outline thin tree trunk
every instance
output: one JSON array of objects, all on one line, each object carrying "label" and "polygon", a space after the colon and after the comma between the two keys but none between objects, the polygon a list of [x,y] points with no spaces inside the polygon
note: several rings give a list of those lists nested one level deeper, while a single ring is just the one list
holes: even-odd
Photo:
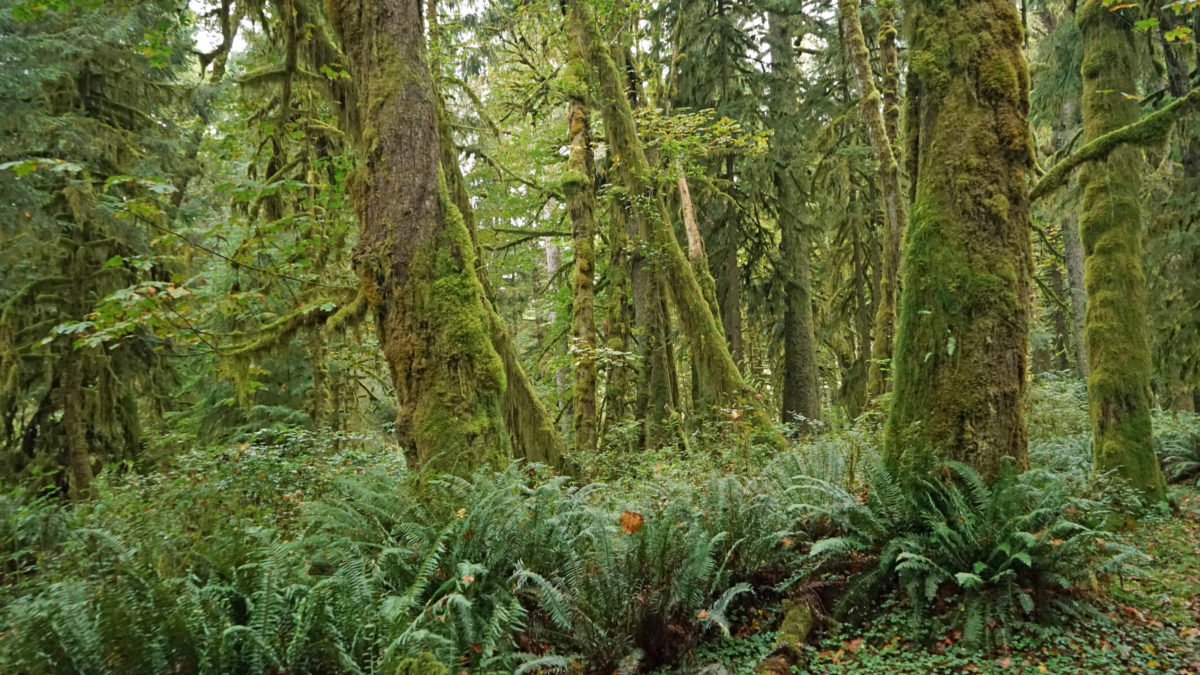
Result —
[{"label": "thin tree trunk", "polygon": [[628,407],[631,367],[628,356],[632,356],[633,348],[630,305],[631,297],[629,270],[630,265],[629,242],[625,205],[614,195],[609,202],[610,221],[609,232],[608,272],[609,295],[604,324],[605,344],[613,359],[608,365],[602,409],[603,413],[600,437],[605,438],[613,426],[627,420],[629,411]]},{"label": "thin tree trunk", "polygon": [[[907,208],[900,188],[899,163],[893,145],[897,132],[893,129],[889,135],[889,126],[894,127],[898,112],[895,76],[885,82],[890,104],[888,121],[881,109],[881,97],[875,86],[860,18],[858,0],[839,0],[840,18],[860,90],[860,107],[873,153],[880,166],[880,183],[885,213],[881,294],[877,309],[868,390],[872,398],[888,390],[888,364],[893,357],[893,349],[902,234],[907,226]],[[895,59],[894,26],[884,37],[889,37],[891,59]]]},{"label": "thin tree trunk", "polygon": [[1085,333],[1085,320],[1087,296],[1084,281],[1084,263],[1083,246],[1080,236],[1077,218],[1074,214],[1065,214],[1061,222],[1064,247],[1064,259],[1067,272],[1068,292],[1071,310],[1072,341],[1077,369],[1081,377],[1086,381],[1089,372]]},{"label": "thin tree trunk", "polygon": [[885,436],[885,455],[890,462],[911,465],[927,451],[969,464],[986,477],[996,477],[1006,456],[1022,467],[1028,467],[1027,440],[1023,416],[1032,259],[1027,180],[1034,157],[1028,119],[1029,74],[1021,48],[1022,30],[1019,13],[1008,0],[949,3],[938,0],[912,0],[908,9],[913,22],[908,83],[910,147],[915,150],[914,201],[907,235],[893,365],[894,393]]},{"label": "thin tree trunk", "polygon": [[[1151,362],[1147,321],[1146,282],[1142,267],[1142,219],[1138,194],[1145,162],[1138,146],[1124,145],[1111,150],[1106,157],[1086,163],[1078,175],[1082,191],[1080,226],[1084,255],[1084,277],[1087,293],[1085,336],[1089,361],[1088,396],[1093,429],[1092,447],[1097,472],[1115,471],[1131,485],[1155,501],[1165,499],[1165,482],[1154,451],[1151,424]],[[1110,9],[1102,0],[1084,0],[1076,15],[1083,37],[1083,118],[1085,143],[1140,120],[1139,101],[1125,95],[1137,92],[1139,55],[1125,16]]]},{"label": "thin tree trunk", "polygon": [[[582,48],[582,36],[575,35],[570,48],[569,65],[572,78],[569,84],[567,117],[569,158],[562,182],[572,223],[574,249],[573,268],[572,361],[574,378],[573,395],[573,423],[575,434],[576,451],[594,452],[597,446],[598,430],[596,395],[597,380],[595,359],[597,334],[594,305],[594,190],[595,174],[586,97],[587,93]],[[578,21],[568,21],[569,29],[575,33],[580,29]]]},{"label": "thin tree trunk", "polygon": [[774,181],[777,203],[777,216],[781,234],[780,252],[784,267],[784,279],[787,291],[784,318],[784,359],[781,415],[783,423],[799,423],[801,430],[808,430],[810,420],[820,420],[820,400],[812,306],[812,291],[810,265],[810,242],[800,217],[800,195],[802,191],[793,170],[795,133],[790,133],[797,114],[795,81],[798,77],[788,17],[772,12],[768,18],[772,63],[773,88],[778,88],[778,95],[772,97],[771,114],[778,133],[783,132],[777,149],[778,158]]},{"label": "thin tree trunk", "polygon": [[[720,318],[732,358],[739,367],[745,368],[745,353],[742,311],[742,282],[738,256],[740,241],[740,213],[736,205],[725,201],[720,219],[719,246],[715,256],[716,297],[720,308]],[[730,185],[734,184],[734,161],[732,156],[727,156],[725,162],[724,178]]]},{"label": "thin tree trunk", "polygon": [[93,477],[83,418],[84,399],[83,388],[83,368],[82,355],[73,346],[67,345],[69,352],[64,361],[64,371],[62,393],[62,419],[63,439],[66,452],[65,462],[68,476],[70,497],[74,500],[85,499],[90,493],[90,487]]},{"label": "thin tree trunk", "polygon": [[364,104],[360,153],[364,165],[350,188],[359,216],[361,233],[352,258],[369,304],[375,314],[380,342],[392,371],[398,406],[396,435],[413,468],[464,474],[484,465],[499,467],[508,461],[509,443],[504,429],[501,405],[505,384],[504,364],[491,342],[483,289],[477,276],[475,250],[462,215],[451,198],[440,165],[440,144],[434,87],[426,61],[420,0],[348,0],[329,6],[333,24],[348,57],[358,93]]}]

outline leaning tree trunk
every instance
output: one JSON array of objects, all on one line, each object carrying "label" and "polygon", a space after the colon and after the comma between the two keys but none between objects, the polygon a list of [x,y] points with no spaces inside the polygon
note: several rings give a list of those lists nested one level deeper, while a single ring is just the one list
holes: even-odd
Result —
[{"label": "leaning tree trunk", "polygon": [[450,196],[440,168],[440,150],[434,87],[426,64],[420,0],[347,0],[329,4],[333,23],[349,59],[360,100],[364,102],[360,154],[363,164],[351,187],[362,230],[352,258],[375,317],[379,339],[393,374],[398,406],[396,433],[414,468],[463,473],[482,465],[500,466],[507,462],[509,443],[503,427],[501,400],[505,386],[504,366],[492,344],[470,233]]},{"label": "leaning tree trunk", "polygon": [[[884,206],[883,267],[881,279],[881,295],[877,308],[868,387],[869,396],[874,397],[888,390],[888,365],[891,361],[895,329],[897,290],[901,251],[902,232],[907,225],[907,210],[901,191],[899,165],[895,147],[896,129],[897,88],[894,72],[884,81],[889,98],[885,103],[888,116],[881,109],[881,97],[875,86],[860,18],[858,0],[839,0],[840,17],[860,90],[860,108],[874,156],[880,167],[880,185]],[[895,59],[894,28],[880,32],[885,59]]]},{"label": "leaning tree trunk", "polygon": [[769,104],[777,136],[777,165],[773,177],[777,201],[777,218],[781,233],[780,249],[786,293],[784,317],[784,358],[781,417],[784,423],[798,423],[802,429],[808,430],[810,422],[820,418],[820,398],[812,304],[812,290],[810,266],[810,243],[800,218],[801,192],[793,169],[797,95],[795,82],[798,77],[788,18],[772,12],[768,18],[771,41],[773,89],[778,91]]},{"label": "leaning tree trunk", "polygon": [[[1087,296],[1085,337],[1089,368],[1087,387],[1093,431],[1093,459],[1097,472],[1113,471],[1154,500],[1165,499],[1165,482],[1154,451],[1151,424],[1151,363],[1147,320],[1146,281],[1142,266],[1142,228],[1139,193],[1144,162],[1139,147],[1126,145],[1114,148],[1106,157],[1085,164],[1078,177],[1083,194],[1079,226],[1084,249],[1084,279]],[[1126,95],[1137,91],[1138,55],[1135,37],[1122,13],[1112,11],[1102,0],[1085,0],[1077,16],[1083,39],[1083,115],[1085,143],[1140,120],[1140,104]]]},{"label": "leaning tree trunk", "polygon": [[635,210],[646,212],[651,237],[646,243],[653,247],[658,256],[656,272],[663,278],[676,308],[700,382],[700,393],[706,406],[715,410],[729,410],[732,419],[747,427],[760,440],[783,447],[783,440],[773,429],[770,421],[745,384],[730,354],[721,325],[714,315],[693,269],[676,238],[660,194],[655,191],[648,162],[638,136],[620,75],[601,38],[593,16],[582,0],[571,0],[568,4],[572,12],[583,25],[585,56],[596,75],[601,93],[599,102],[608,135],[624,168],[622,172]]},{"label": "leaning tree trunk", "polygon": [[886,430],[885,454],[889,461],[910,464],[924,451],[967,463],[989,478],[998,475],[1004,457],[1013,457],[1021,468],[1028,465],[1027,440],[1022,411],[1025,376],[1032,262],[1027,178],[1033,158],[1028,112],[1029,74],[1021,49],[1022,31],[1019,13],[1009,0],[912,0],[906,11],[911,22],[909,87],[910,107],[908,147],[915,151],[915,189],[906,241],[894,358],[894,396]]}]

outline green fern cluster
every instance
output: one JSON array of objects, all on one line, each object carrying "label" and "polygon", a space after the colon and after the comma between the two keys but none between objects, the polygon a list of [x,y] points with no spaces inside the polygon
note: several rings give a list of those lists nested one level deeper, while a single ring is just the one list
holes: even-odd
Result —
[{"label": "green fern cluster", "polygon": [[1083,524],[1085,514],[1094,519],[1109,511],[1105,505],[1061,490],[1038,487],[1036,473],[1027,477],[1008,470],[991,486],[970,467],[953,463],[916,473],[918,477],[903,478],[879,464],[869,468],[866,495],[854,495],[833,485],[814,480],[804,488],[833,507],[814,507],[809,518],[829,518],[839,534],[815,542],[808,555],[819,571],[844,573],[857,568],[838,600],[838,610],[848,615],[869,613],[872,603],[866,600],[897,587],[913,612],[914,627],[930,636],[951,628],[961,629],[968,645],[987,646],[1005,643],[1016,629],[1035,629],[1046,620],[1089,611],[1082,590],[1095,583],[1095,575],[1128,568],[1141,554],[1111,539],[1109,535]]},{"label": "green fern cluster", "polygon": [[1170,482],[1177,483],[1191,482],[1200,485],[1200,424],[1195,424],[1195,429],[1188,428],[1168,431],[1159,434],[1155,440],[1156,450],[1165,475]]}]

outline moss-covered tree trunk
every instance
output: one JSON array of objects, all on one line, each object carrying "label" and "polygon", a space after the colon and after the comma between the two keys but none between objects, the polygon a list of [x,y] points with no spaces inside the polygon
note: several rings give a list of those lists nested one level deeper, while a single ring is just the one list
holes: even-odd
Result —
[{"label": "moss-covered tree trunk", "polygon": [[614,196],[609,202],[608,253],[608,304],[605,311],[604,328],[605,347],[610,353],[610,360],[607,365],[602,414],[600,437],[604,438],[612,427],[628,419],[632,368],[631,357],[633,351],[630,276],[630,240],[626,229],[625,206]]},{"label": "moss-covered tree trunk", "polygon": [[425,54],[420,0],[345,0],[329,4],[330,17],[348,57],[362,107],[361,168],[351,188],[360,221],[360,236],[352,258],[376,322],[380,342],[392,371],[398,406],[396,434],[413,467],[464,474],[482,465],[500,466],[507,462],[509,443],[504,430],[501,402],[505,386],[504,365],[491,343],[482,287],[477,277],[475,250],[461,214],[454,204],[441,171],[436,97]]},{"label": "moss-covered tree trunk", "polygon": [[889,461],[905,463],[918,453],[929,451],[970,464],[986,476],[996,476],[1006,455],[1027,466],[1027,440],[1022,411],[1025,377],[1032,263],[1027,179],[1033,157],[1028,119],[1029,74],[1021,49],[1022,23],[1015,6],[1006,0],[912,0],[907,6],[910,40],[908,146],[917,156],[906,158],[917,168],[901,275],[901,297],[893,362],[894,394],[886,431],[885,454]]},{"label": "moss-covered tree trunk", "polygon": [[[458,150],[453,141],[450,121],[439,96],[437,100],[439,133],[441,148],[441,164],[451,199],[462,216],[475,252],[477,276],[483,289],[482,302],[487,315],[491,343],[503,362],[506,383],[501,404],[506,429],[514,458],[545,464],[560,472],[573,473],[577,468],[567,457],[565,445],[554,427],[554,421],[539,398],[521,364],[517,349],[502,318],[494,307],[494,292],[489,283],[481,247],[478,242],[474,214],[458,162]],[[427,15],[432,25],[436,16],[434,0],[429,0]],[[439,34],[431,27],[431,40]]]},{"label": "moss-covered tree trunk", "polygon": [[[1086,163],[1078,176],[1083,195],[1079,225],[1084,251],[1084,281],[1087,293],[1085,337],[1089,368],[1087,387],[1093,430],[1093,456],[1096,471],[1114,471],[1154,500],[1164,499],[1165,483],[1153,446],[1150,410],[1152,404],[1150,386],[1151,364],[1147,321],[1146,282],[1142,267],[1142,217],[1139,200],[1140,178],[1144,168],[1142,153],[1137,146],[1125,145],[1112,149],[1106,157]],[[1085,143],[1138,121],[1141,114],[1138,100],[1126,96],[1137,92],[1138,51],[1128,18],[1120,11],[1114,12],[1101,0],[1085,0],[1076,15],[1083,37],[1082,73],[1084,86],[1082,109]]]},{"label": "moss-covered tree trunk", "polygon": [[69,352],[63,360],[63,381],[61,385],[62,437],[64,444],[64,464],[67,470],[69,494],[72,499],[81,499],[89,496],[93,473],[88,449],[84,419],[83,357],[81,353],[72,346],[66,346]]},{"label": "moss-covered tree trunk", "polygon": [[1067,272],[1067,282],[1071,317],[1072,337],[1076,366],[1080,376],[1086,380],[1088,376],[1088,363],[1085,334],[1086,298],[1086,289],[1084,281],[1084,272],[1083,251],[1077,219],[1073,213],[1062,217],[1061,224],[1064,247],[1064,261]]},{"label": "moss-covered tree trunk", "polygon": [[812,304],[812,289],[810,265],[811,246],[801,218],[801,188],[796,179],[794,146],[798,96],[796,82],[799,76],[788,17],[772,12],[768,19],[772,65],[772,88],[774,92],[769,104],[776,135],[776,168],[774,177],[777,217],[781,235],[780,250],[786,294],[784,317],[784,355],[781,416],[784,423],[800,422],[807,429],[808,420],[818,420],[820,416],[820,398]]},{"label": "moss-covered tree trunk", "polygon": [[634,213],[644,213],[650,235],[646,242],[651,248],[655,274],[663,280],[677,311],[700,382],[700,393],[709,409],[732,410],[731,417],[748,426],[761,440],[782,446],[783,442],[745,384],[729,352],[720,323],[714,315],[693,269],[676,238],[660,194],[655,189],[650,167],[638,136],[629,103],[624,93],[623,79],[604,45],[593,16],[583,0],[569,0],[568,6],[584,25],[585,56],[597,79],[600,93],[598,102],[613,151],[618,156]]},{"label": "moss-covered tree trunk", "polygon": [[[886,82],[889,99],[884,102],[875,86],[866,43],[859,15],[859,0],[839,0],[840,19],[860,91],[860,107],[873,154],[880,167],[880,186],[884,208],[883,256],[880,295],[877,307],[868,386],[869,395],[874,398],[888,389],[888,364],[892,356],[896,315],[897,290],[901,251],[902,234],[907,224],[907,208],[901,191],[899,165],[895,149],[897,93],[894,71]],[[885,56],[892,58],[891,68],[895,68],[894,26],[890,31],[881,31]],[[880,103],[886,103],[889,115],[886,119]]]},{"label": "moss-covered tree trunk", "polygon": [[570,48],[567,127],[568,131],[567,146],[570,153],[562,183],[572,224],[574,250],[572,277],[573,289],[572,320],[573,360],[573,421],[576,450],[591,452],[596,449],[598,436],[597,405],[596,345],[597,335],[594,310],[594,242],[595,236],[594,213],[595,206],[594,189],[595,174],[587,105],[586,74],[582,50],[581,24],[577,21],[568,21],[568,28],[574,33]]}]

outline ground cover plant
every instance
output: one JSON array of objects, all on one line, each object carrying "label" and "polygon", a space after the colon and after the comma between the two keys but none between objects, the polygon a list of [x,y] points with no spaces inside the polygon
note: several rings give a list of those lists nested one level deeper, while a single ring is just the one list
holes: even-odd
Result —
[{"label": "ground cover plant", "polygon": [[1187,0],[0,0],[0,671],[17,673],[522,674],[1064,671],[1197,672],[1195,518],[1200,454],[1200,2]]}]

